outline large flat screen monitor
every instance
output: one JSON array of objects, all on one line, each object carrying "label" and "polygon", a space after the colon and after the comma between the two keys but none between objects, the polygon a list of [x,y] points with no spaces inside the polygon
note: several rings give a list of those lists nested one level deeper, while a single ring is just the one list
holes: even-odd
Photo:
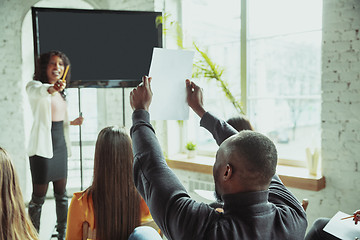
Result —
[{"label": "large flat screen monitor", "polygon": [[71,78],[70,87],[132,87],[137,85],[141,81],[141,77],[148,74],[150,66],[153,49],[155,47],[162,47],[162,25],[157,23],[157,18],[161,16],[162,12],[126,11],[98,10],[68,9],[50,8],[40,8],[32,7],[33,30],[35,59],[43,53],[53,50],[58,50],[65,53],[69,58],[71,62]]}]

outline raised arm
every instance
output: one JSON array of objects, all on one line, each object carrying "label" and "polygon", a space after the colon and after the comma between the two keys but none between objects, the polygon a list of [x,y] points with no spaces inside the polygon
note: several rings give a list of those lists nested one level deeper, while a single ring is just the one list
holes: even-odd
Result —
[{"label": "raised arm", "polygon": [[27,92],[29,97],[32,98],[37,98],[48,97],[49,95],[48,89],[53,85],[49,84],[44,84],[39,81],[33,80],[29,82],[28,82],[26,86],[26,92]]},{"label": "raised arm", "polygon": [[[219,145],[230,136],[239,133],[225,121],[219,119],[210,113],[205,110],[203,102],[203,96],[202,89],[193,82],[186,80],[187,96],[187,100],[189,105],[200,118],[201,116],[200,125],[206,129],[212,134],[218,145]],[[291,207],[297,211],[300,215],[305,216],[305,213],[298,200],[288,191],[279,178],[275,173],[271,182],[270,187],[270,191],[269,198],[270,202],[281,205],[285,204]]]},{"label": "raised arm", "polygon": [[[133,171],[134,177],[134,182],[137,189],[146,202],[155,221],[165,235],[170,239],[180,238],[178,234],[187,234],[186,229],[192,228],[188,221],[183,222],[181,227],[178,221],[181,215],[184,220],[188,215],[189,210],[194,203],[176,176],[167,165],[159,143],[157,139],[153,128],[150,123],[150,115],[148,111],[152,95],[150,84],[151,79],[144,77],[142,83],[130,93],[130,105],[134,111],[132,116],[133,124],[130,133],[132,140],[134,159],[134,167]],[[189,203],[185,207],[185,202]]]},{"label": "raised arm", "polygon": [[186,81],[187,99],[188,104],[190,108],[192,108],[195,113],[201,118],[200,125],[206,129],[212,134],[218,145],[219,145],[225,140],[229,137],[237,133],[235,129],[226,122],[216,117],[210,113],[205,110],[203,102],[203,94],[202,89],[193,82],[187,79]]},{"label": "raised arm", "polygon": [[52,93],[60,92],[64,90],[66,86],[66,83],[60,80],[54,84],[47,83],[43,83],[39,81],[35,80],[31,80],[33,81],[28,82],[26,86],[26,90],[29,96],[38,98],[41,97],[48,97],[49,94],[54,94]]}]

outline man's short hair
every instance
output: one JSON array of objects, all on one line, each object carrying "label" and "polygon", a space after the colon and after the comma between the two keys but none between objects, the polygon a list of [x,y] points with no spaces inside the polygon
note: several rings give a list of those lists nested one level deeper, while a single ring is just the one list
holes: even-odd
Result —
[{"label": "man's short hair", "polygon": [[[270,183],[271,179],[274,175],[276,171],[277,159],[277,152],[276,148],[274,144],[269,138],[262,134],[254,131],[244,130],[233,136],[228,143],[228,148],[231,159],[242,159],[247,173],[244,177],[247,178],[250,176],[256,176],[256,180],[251,180],[259,183],[257,184],[266,184]],[[233,172],[237,171],[236,167],[235,167]],[[237,166],[235,162],[234,165]]]}]

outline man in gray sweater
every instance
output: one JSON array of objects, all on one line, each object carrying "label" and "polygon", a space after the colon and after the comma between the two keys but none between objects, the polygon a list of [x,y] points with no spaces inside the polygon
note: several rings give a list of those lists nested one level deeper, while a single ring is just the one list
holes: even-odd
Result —
[{"label": "man in gray sweater", "polygon": [[149,107],[152,97],[150,82],[152,78],[144,77],[142,83],[130,93],[130,103],[134,111],[132,116],[133,125],[130,131],[133,143],[134,161],[134,180],[137,188],[149,207],[154,220],[168,239],[282,239],[304,239],[307,224],[306,215],[301,205],[291,192],[284,186],[276,174],[277,154],[275,146],[270,139],[259,133],[252,131],[243,131],[239,133],[224,121],[217,118],[204,109],[202,98],[202,90],[193,82],[186,80],[187,98],[188,104],[201,119],[200,125],[210,131],[220,147],[217,152],[213,172],[217,198],[224,202],[223,212],[217,211],[207,204],[197,202],[191,198],[176,176],[167,165],[153,128],[150,123]]}]

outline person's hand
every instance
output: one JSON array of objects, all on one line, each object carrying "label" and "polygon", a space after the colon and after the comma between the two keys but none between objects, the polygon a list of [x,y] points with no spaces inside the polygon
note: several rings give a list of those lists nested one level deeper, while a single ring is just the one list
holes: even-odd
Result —
[{"label": "person's hand", "polygon": [[70,122],[70,125],[82,125],[82,124],[84,120],[85,119],[81,116],[77,118]]},{"label": "person's hand", "polygon": [[130,96],[130,104],[133,110],[143,109],[147,111],[148,111],[152,100],[152,97],[153,93],[152,93],[150,84],[151,82],[151,77],[144,76],[142,79],[143,82],[141,83],[135,88],[131,91]]},{"label": "person's hand", "polygon": [[187,100],[188,104],[199,117],[202,118],[206,111],[204,110],[203,103],[203,96],[202,89],[193,82],[192,82],[188,79],[187,78],[186,82]]},{"label": "person's hand", "polygon": [[355,221],[355,224],[359,224],[357,223],[360,222],[360,209],[354,212],[354,216],[353,220]]},{"label": "person's hand", "polygon": [[53,86],[49,87],[48,91],[51,95],[52,94],[56,92],[60,92],[64,90],[66,86],[66,81],[59,80],[55,82]]}]

